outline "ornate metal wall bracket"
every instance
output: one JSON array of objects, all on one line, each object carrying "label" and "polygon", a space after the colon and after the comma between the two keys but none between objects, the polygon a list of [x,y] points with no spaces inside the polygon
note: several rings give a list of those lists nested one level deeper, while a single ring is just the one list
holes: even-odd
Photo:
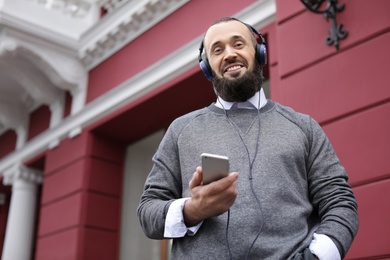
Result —
[{"label": "ornate metal wall bracket", "polygon": [[[337,52],[339,49],[339,40],[346,38],[348,34],[348,31],[344,29],[342,24],[337,24],[336,16],[337,12],[340,12],[344,10],[345,4],[338,5],[338,0],[300,0],[306,8],[312,12],[319,14],[323,14],[327,21],[331,20],[332,28],[329,30],[330,36],[326,38],[326,45],[335,45]],[[325,4],[326,1],[326,6],[324,9],[323,7]]]}]

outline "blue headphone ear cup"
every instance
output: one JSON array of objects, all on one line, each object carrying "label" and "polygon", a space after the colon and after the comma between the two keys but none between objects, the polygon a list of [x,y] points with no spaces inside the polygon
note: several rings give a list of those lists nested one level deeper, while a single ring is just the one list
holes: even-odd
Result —
[{"label": "blue headphone ear cup", "polygon": [[203,60],[199,62],[200,67],[207,79],[210,81],[213,79],[212,73],[207,62]]},{"label": "blue headphone ear cup", "polygon": [[266,48],[265,44],[261,43],[263,44],[257,44],[257,50],[256,57],[257,55],[257,60],[259,63],[259,64],[263,66],[263,65],[267,64],[267,61]]}]

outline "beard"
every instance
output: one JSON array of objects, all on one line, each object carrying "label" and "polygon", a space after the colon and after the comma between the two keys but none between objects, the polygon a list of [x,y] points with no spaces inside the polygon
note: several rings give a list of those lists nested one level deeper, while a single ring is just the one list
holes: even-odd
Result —
[{"label": "beard", "polygon": [[231,79],[225,78],[217,78],[214,72],[214,76],[212,81],[216,94],[226,101],[231,102],[244,102],[253,96],[260,90],[263,82],[262,70],[258,62],[256,60],[253,71],[248,71],[240,77]]}]

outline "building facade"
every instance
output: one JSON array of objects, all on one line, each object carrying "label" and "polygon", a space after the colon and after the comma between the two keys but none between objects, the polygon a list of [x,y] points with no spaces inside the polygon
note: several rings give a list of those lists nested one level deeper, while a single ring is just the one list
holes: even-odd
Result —
[{"label": "building facade", "polygon": [[360,228],[346,259],[390,259],[390,159],[390,72],[390,17],[388,13],[390,1],[340,0],[338,4],[345,8],[337,14],[336,22],[349,32],[337,47],[325,39],[331,35],[332,21],[307,9],[300,0],[243,0],[239,1],[207,0],[102,0],[2,0],[0,4],[0,176],[0,250],[3,260],[105,259],[169,259],[169,241],[148,240],[142,233],[135,213],[146,177],[151,167],[151,158],[170,122],[181,115],[214,102],[215,94],[199,67],[197,58],[204,33],[214,19],[232,15],[257,28],[266,38],[268,61],[265,71],[266,81],[264,87],[269,98],[315,118],[326,132],[347,172],[359,205]]}]

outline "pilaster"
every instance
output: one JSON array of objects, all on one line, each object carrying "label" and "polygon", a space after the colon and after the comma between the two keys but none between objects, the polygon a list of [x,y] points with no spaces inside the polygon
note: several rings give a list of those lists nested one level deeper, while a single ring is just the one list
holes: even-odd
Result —
[{"label": "pilaster", "polygon": [[40,183],[42,183],[43,177],[42,172],[20,165],[15,165],[3,173],[4,175],[3,183],[6,185],[12,185],[12,192],[9,212],[3,249],[2,260],[31,259],[33,240],[35,218],[36,214],[37,188]]}]

